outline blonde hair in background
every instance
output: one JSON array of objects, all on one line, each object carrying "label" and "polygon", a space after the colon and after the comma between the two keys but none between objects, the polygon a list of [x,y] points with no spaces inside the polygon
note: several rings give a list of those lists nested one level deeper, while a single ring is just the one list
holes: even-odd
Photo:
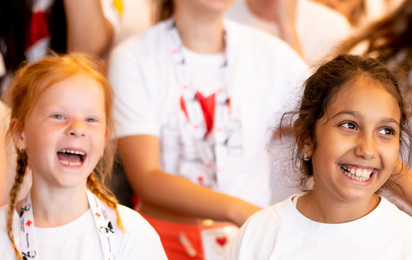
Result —
[{"label": "blonde hair in background", "polygon": [[[102,72],[103,64],[101,60],[86,54],[74,53],[64,56],[53,56],[47,57],[39,61],[28,64],[17,71],[11,88],[9,92],[12,110],[11,118],[16,120],[10,126],[10,133],[23,129],[25,124],[26,118],[30,116],[35,105],[42,94],[46,89],[55,84],[78,74],[81,74],[89,77],[100,83],[105,95],[105,108],[108,132],[108,136],[114,136],[114,125],[112,111],[112,89],[110,84]],[[105,177],[111,173],[114,158],[115,146],[114,142],[107,142],[104,154],[92,173],[88,176],[87,183],[87,187],[101,200],[114,209],[117,215],[117,222],[120,229],[124,231],[121,219],[118,210],[117,201],[108,189],[103,185]],[[25,175],[28,163],[28,157],[24,150],[17,149],[17,163],[15,180],[10,192],[10,201],[7,219],[7,231],[16,253],[17,259],[22,259],[21,255],[17,249],[14,239],[12,227],[13,221],[13,214],[15,209],[16,199],[19,193],[22,182]]]}]

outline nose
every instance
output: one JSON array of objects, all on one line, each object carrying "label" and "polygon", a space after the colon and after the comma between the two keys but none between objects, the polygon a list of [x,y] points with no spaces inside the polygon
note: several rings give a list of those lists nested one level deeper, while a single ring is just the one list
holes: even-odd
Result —
[{"label": "nose", "polygon": [[67,132],[68,135],[76,137],[81,137],[86,135],[85,126],[83,121],[79,120],[74,120],[68,129]]},{"label": "nose", "polygon": [[358,139],[357,145],[355,149],[355,152],[356,156],[362,158],[366,160],[369,160],[375,157],[376,157],[376,145],[375,140],[373,136],[365,135],[360,135]]}]

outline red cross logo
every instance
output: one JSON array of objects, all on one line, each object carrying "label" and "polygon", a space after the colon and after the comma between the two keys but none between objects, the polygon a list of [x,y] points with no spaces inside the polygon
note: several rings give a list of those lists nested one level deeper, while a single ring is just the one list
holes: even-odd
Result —
[{"label": "red cross logo", "polygon": [[29,228],[30,226],[33,222],[32,223],[29,219],[26,223],[26,224]]},{"label": "red cross logo", "polygon": [[102,216],[98,213],[94,214],[98,217]]}]

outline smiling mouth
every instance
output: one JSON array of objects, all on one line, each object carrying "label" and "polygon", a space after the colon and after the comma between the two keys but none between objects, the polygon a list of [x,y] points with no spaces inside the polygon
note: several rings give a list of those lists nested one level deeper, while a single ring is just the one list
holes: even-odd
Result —
[{"label": "smiling mouth", "polygon": [[57,156],[59,160],[63,165],[74,166],[79,166],[83,163],[87,156],[85,152],[77,150],[76,150],[63,149],[61,150],[57,152]]},{"label": "smiling mouth", "polygon": [[377,172],[377,169],[375,168],[360,168],[352,166],[346,165],[340,165],[342,172],[348,177],[355,180],[360,181],[368,181],[373,175],[373,174]]}]

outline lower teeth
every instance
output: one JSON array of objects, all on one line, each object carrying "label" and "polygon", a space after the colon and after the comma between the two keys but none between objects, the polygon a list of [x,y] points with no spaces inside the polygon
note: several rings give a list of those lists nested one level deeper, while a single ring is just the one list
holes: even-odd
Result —
[{"label": "lower teeth", "polygon": [[81,165],[81,162],[79,162],[75,163],[66,161],[60,160],[61,163],[65,165],[73,166],[77,166]]}]

